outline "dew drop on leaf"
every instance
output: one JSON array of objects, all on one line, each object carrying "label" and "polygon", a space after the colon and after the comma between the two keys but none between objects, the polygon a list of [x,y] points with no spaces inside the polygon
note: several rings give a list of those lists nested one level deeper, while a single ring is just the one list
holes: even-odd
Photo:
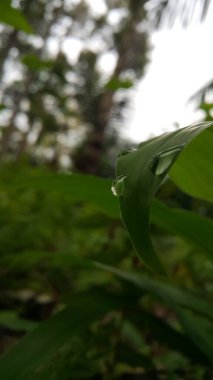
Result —
[{"label": "dew drop on leaf", "polygon": [[126,185],[126,176],[120,176],[115,180],[113,181],[111,189],[112,192],[115,196],[120,198],[124,193]]},{"label": "dew drop on leaf", "polygon": [[168,170],[179,154],[183,148],[182,144],[181,146],[177,146],[170,149],[168,149],[156,155],[152,163],[151,167],[151,171],[158,176],[162,175],[163,174],[168,171]]},{"label": "dew drop on leaf", "polygon": [[121,157],[126,155],[137,151],[138,150],[134,148],[130,148],[128,149],[122,150],[118,155],[118,157]]}]

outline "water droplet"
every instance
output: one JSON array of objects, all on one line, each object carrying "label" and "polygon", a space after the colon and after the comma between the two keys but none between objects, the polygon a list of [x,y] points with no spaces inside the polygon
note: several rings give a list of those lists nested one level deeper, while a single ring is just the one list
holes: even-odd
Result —
[{"label": "water droplet", "polygon": [[125,156],[126,155],[137,151],[138,150],[134,148],[130,148],[128,149],[122,150],[118,155],[118,157]]},{"label": "water droplet", "polygon": [[124,193],[126,185],[125,183],[126,181],[126,176],[120,176],[115,180],[113,181],[111,189],[112,192],[115,196],[120,198]]},{"label": "water droplet", "polygon": [[158,154],[157,154],[153,160],[151,167],[151,171],[157,175],[161,175],[168,171],[168,170],[183,148],[182,144],[181,146],[177,146],[166,150]]}]

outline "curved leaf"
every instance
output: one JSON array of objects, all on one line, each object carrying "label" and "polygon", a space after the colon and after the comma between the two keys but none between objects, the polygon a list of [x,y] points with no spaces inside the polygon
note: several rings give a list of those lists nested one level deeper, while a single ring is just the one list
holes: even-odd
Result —
[{"label": "curved leaf", "polygon": [[139,256],[148,267],[159,274],[165,275],[166,273],[156,253],[152,243],[149,230],[150,208],[153,196],[161,184],[165,179],[171,167],[185,147],[198,135],[212,125],[212,123],[200,123],[157,137],[140,144],[138,150],[122,152],[117,161],[116,180],[113,185],[114,194],[119,197],[122,220],[128,231],[133,244]]}]

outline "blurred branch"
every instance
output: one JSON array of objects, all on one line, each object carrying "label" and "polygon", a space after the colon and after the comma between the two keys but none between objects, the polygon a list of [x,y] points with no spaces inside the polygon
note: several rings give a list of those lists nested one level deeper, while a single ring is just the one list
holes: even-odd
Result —
[{"label": "blurred branch", "polygon": [[[116,47],[118,56],[116,65],[109,81],[116,79],[119,79],[122,73],[132,69],[135,73],[143,71],[146,62],[147,42],[147,36],[145,32],[142,33],[137,30],[138,25],[145,16],[145,11],[143,5],[140,1],[135,2],[129,1],[130,14],[123,28],[120,32],[117,41]],[[101,160],[104,152],[105,138],[106,132],[110,119],[113,107],[113,99],[116,90],[106,89],[95,99],[95,111],[93,123],[88,137],[74,158],[75,168],[82,172],[93,174],[97,174],[100,170]]]},{"label": "blurred branch", "polygon": [[210,80],[209,82],[202,87],[194,94],[190,97],[189,101],[193,101],[194,100],[200,103],[206,102],[205,101],[205,100],[207,93],[213,90],[213,80]]}]

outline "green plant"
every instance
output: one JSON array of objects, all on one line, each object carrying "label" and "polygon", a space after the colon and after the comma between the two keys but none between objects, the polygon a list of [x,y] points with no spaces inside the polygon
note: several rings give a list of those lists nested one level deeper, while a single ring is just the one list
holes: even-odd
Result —
[{"label": "green plant", "polygon": [[[2,172],[2,196],[6,201],[3,211],[8,220],[14,209],[18,209],[17,218],[21,216],[20,210],[26,207],[22,220],[29,240],[26,247],[24,239],[19,246],[10,242],[11,260],[4,256],[3,266],[8,274],[15,273],[17,286],[19,273],[24,273],[26,283],[36,290],[39,282],[36,273],[48,275],[48,283],[60,297],[49,318],[37,326],[29,325],[28,317],[17,309],[8,329],[31,331],[5,354],[0,361],[0,377],[5,380],[56,379],[121,379],[127,374],[159,379],[169,373],[173,379],[194,377],[202,379],[204,375],[211,377],[213,346],[211,338],[213,334],[211,296],[211,274],[203,279],[199,271],[212,269],[212,239],[213,223],[208,216],[212,216],[212,164],[213,128],[212,123],[202,123],[157,137],[141,144],[137,150],[122,152],[118,158],[116,173],[117,177],[112,186],[115,197],[110,193],[111,180],[77,174],[56,174],[18,170],[12,181]],[[160,185],[169,174],[175,183],[187,193],[190,200],[194,197],[198,199],[189,209],[177,209],[177,199],[183,199],[174,192],[171,182],[165,184],[167,195],[158,194],[166,200],[167,205],[153,198]],[[119,204],[122,218],[139,257],[132,250],[121,226]],[[63,280],[68,288],[60,294],[58,284]],[[21,266],[27,263],[31,276],[27,277]],[[0,322],[3,326],[7,325],[6,313],[1,315]],[[29,228],[34,228],[38,237],[33,241]],[[153,235],[154,246],[150,236],[150,220],[154,226]],[[22,232],[17,221],[10,229]],[[45,261],[49,247],[54,253]],[[57,227],[50,227],[49,214]],[[68,238],[63,229],[69,230],[72,236]],[[197,214],[201,207],[207,216]],[[43,226],[39,232],[36,217]],[[194,266],[197,259],[199,267],[197,272]],[[4,244],[9,244],[5,237]],[[29,264],[29,257],[33,258]]]}]

